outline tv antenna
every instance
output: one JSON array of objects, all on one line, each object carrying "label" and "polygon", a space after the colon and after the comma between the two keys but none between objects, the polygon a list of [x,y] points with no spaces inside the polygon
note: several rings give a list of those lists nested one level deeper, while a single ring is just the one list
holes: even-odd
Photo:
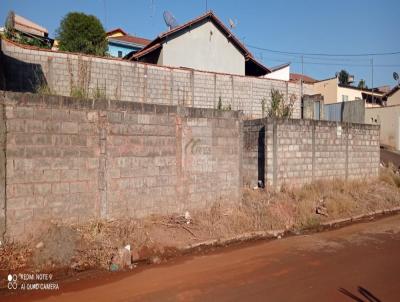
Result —
[{"label": "tv antenna", "polygon": [[397,80],[398,85],[400,85],[399,78],[399,76],[397,72],[393,72],[393,77],[396,82]]},{"label": "tv antenna", "polygon": [[231,29],[233,29],[237,27],[238,23],[237,19],[233,20],[230,18],[229,19],[229,24]]},{"label": "tv antenna", "polygon": [[150,7],[151,13],[150,18],[153,18],[154,17],[154,13],[155,9],[154,0],[151,0],[150,3]]},{"label": "tv antenna", "polygon": [[178,24],[174,16],[168,11],[164,11],[163,15],[164,19],[165,22],[169,29],[170,30],[177,27],[178,25]]}]

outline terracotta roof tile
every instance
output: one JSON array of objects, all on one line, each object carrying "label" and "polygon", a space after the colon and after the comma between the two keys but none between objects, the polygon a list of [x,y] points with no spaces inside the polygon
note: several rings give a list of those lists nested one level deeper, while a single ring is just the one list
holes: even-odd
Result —
[{"label": "terracotta roof tile", "polygon": [[114,29],[109,31],[105,34],[108,36],[112,35],[112,34],[120,32],[121,34],[126,35],[128,34],[123,30],[120,28],[116,28]]},{"label": "terracotta roof tile", "polygon": [[152,41],[144,38],[128,35],[124,35],[126,36],[110,37],[109,39],[110,41],[113,40],[136,44],[145,46],[151,42]]},{"label": "terracotta roof tile", "polygon": [[309,83],[311,84],[317,82],[317,80],[306,75],[303,75],[295,73],[290,73],[290,81],[300,81],[302,79],[304,83]]}]

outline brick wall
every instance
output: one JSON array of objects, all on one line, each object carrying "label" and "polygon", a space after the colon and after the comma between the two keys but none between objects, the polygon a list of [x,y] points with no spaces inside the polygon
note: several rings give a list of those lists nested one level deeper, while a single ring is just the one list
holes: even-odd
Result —
[{"label": "brick wall", "polygon": [[6,93],[1,101],[5,116],[3,120],[7,128],[5,147],[6,151],[6,163],[0,160],[1,167],[6,167],[6,183],[0,187],[6,190],[6,212],[1,211],[0,215],[7,213],[7,234],[14,236],[26,235],[47,220],[84,221],[93,218],[115,218],[125,216],[136,217],[160,213],[164,214],[205,207],[215,201],[238,202],[241,196],[240,189],[241,182],[240,169],[241,159],[240,116],[238,112],[146,104],[130,102],[86,101],[57,96],[44,96],[30,94]]},{"label": "brick wall", "polygon": [[[259,119],[244,122],[244,145],[243,160],[244,164],[243,171],[244,185],[257,185],[256,180],[262,180],[263,176],[267,185],[280,186],[284,184],[300,185],[314,180],[325,179],[332,180],[336,178],[349,179],[376,177],[378,173],[380,159],[379,138],[379,126],[360,124],[354,124],[307,120],[277,120]],[[264,170],[264,174],[260,175],[260,170]]]},{"label": "brick wall", "polygon": [[[265,99],[266,108],[271,101],[271,89],[278,89],[286,98],[295,97],[295,103],[293,117],[300,118],[301,109],[300,100],[301,89],[298,83],[259,78],[213,73],[180,68],[170,68],[120,60],[44,50],[40,50],[30,47],[18,45],[2,39],[2,54],[7,91],[35,92],[41,86],[48,86],[53,93],[67,96],[79,92],[84,92],[91,98],[104,98],[118,100],[159,104],[180,105],[202,108],[216,108],[220,99],[224,107],[230,106],[234,110],[242,110],[247,117],[262,117],[262,100]],[[303,93],[312,94],[312,85],[304,84]]]}]

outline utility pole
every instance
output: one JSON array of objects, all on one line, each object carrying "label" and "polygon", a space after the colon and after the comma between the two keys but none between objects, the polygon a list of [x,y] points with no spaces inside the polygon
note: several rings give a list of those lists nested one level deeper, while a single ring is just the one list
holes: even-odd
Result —
[{"label": "utility pole", "polygon": [[208,10],[208,2],[209,1],[205,0],[206,6],[206,13]]},{"label": "utility pole", "polygon": [[304,67],[303,54],[301,57],[301,62],[302,66],[301,64],[302,68],[301,66],[302,69],[301,76],[302,74],[301,79],[301,101],[303,98],[303,81],[304,71]]},{"label": "utility pole", "polygon": [[374,104],[374,90],[373,92],[374,86],[374,75],[373,60],[373,56],[371,59],[371,78],[372,84],[371,82],[372,96],[372,104]]}]

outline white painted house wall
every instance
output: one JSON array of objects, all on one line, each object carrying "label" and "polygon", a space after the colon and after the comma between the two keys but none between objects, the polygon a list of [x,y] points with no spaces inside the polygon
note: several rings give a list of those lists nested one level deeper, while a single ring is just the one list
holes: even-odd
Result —
[{"label": "white painted house wall", "polygon": [[366,108],[365,113],[365,123],[370,124],[380,124],[380,144],[387,146],[400,150],[400,105],[396,105],[394,106],[383,107],[377,108]]},{"label": "white painted house wall", "polygon": [[[160,55],[159,62],[166,66],[180,67],[184,67],[207,71],[241,75],[245,75],[245,60],[244,56],[209,19],[205,22],[188,29],[186,32],[176,37],[167,37]],[[196,51],[189,51],[193,49]]]},{"label": "white painted house wall", "polygon": [[290,65],[288,65],[288,66],[272,72],[264,76],[265,78],[272,79],[287,81],[289,81],[290,77]]}]

